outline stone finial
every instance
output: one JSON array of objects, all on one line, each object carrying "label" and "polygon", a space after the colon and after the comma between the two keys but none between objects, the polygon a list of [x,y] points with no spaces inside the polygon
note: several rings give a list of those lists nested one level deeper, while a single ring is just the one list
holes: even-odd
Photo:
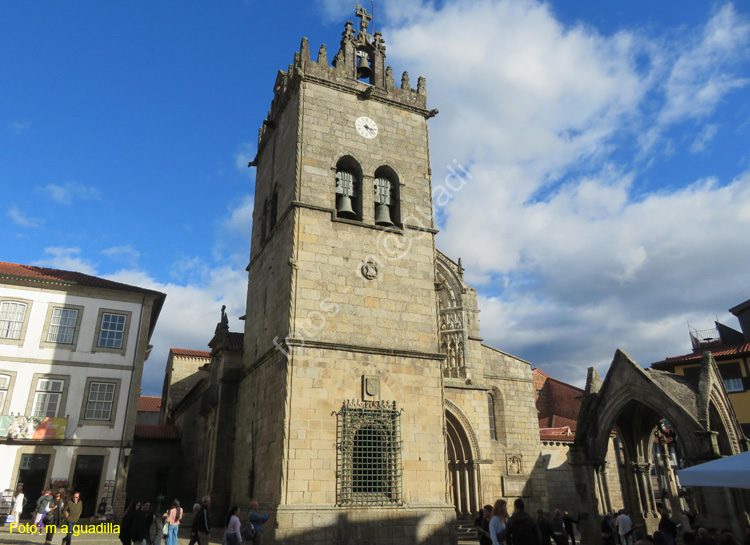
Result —
[{"label": "stone finial", "polygon": [[418,79],[417,88],[417,93],[421,95],[425,95],[426,93],[426,80],[424,77],[420,76]]},{"label": "stone finial", "polygon": [[353,27],[353,23],[350,21],[345,22],[345,29],[342,35],[342,43],[349,41],[354,41],[355,35]]},{"label": "stone finial", "polygon": [[410,90],[411,90],[410,82],[409,77],[408,71],[404,71],[402,75],[401,82],[401,89]]},{"label": "stone finial", "polygon": [[385,48],[383,37],[381,32],[377,31],[378,32],[375,32],[373,37],[372,44],[373,45],[375,49],[380,49],[384,50]]},{"label": "stone finial", "polygon": [[322,44],[319,50],[317,62],[320,64],[327,65],[328,63],[327,49],[325,44]]},{"label": "stone finial", "polygon": [[395,87],[395,83],[394,79],[393,70],[391,66],[386,67],[386,75],[385,73],[386,81],[386,87],[391,88]]},{"label": "stone finial", "polygon": [[310,55],[308,39],[304,36],[301,41],[300,50],[300,60],[305,61],[310,60]]},{"label": "stone finial", "polygon": [[334,58],[332,62],[332,65],[338,69],[343,69],[344,63],[345,54],[343,48],[341,48],[337,53]]}]

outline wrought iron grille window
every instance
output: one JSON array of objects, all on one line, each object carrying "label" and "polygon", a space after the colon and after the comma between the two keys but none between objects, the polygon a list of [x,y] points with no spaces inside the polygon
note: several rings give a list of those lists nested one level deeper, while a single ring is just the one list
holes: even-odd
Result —
[{"label": "wrought iron grille window", "polygon": [[338,457],[337,478],[337,501],[338,505],[353,506],[391,505],[402,503],[402,479],[400,425],[400,413],[394,402],[349,400],[345,402],[337,416]]}]

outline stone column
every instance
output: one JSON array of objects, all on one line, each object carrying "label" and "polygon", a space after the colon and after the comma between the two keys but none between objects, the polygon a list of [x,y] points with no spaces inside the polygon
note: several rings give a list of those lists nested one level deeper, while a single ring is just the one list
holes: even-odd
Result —
[{"label": "stone column", "polygon": [[462,496],[463,498],[464,508],[463,512],[466,514],[471,514],[471,497],[469,473],[468,462],[464,461],[462,464],[462,471],[463,491]]},{"label": "stone column", "polygon": [[474,499],[475,507],[474,512],[478,511],[482,507],[481,503],[480,490],[479,465],[475,463],[472,463],[473,470],[472,475],[473,475],[474,491]]}]

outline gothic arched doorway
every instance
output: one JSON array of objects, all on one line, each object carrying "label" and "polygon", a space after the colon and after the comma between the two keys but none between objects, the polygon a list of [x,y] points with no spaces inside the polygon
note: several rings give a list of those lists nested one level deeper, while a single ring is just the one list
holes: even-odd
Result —
[{"label": "gothic arched doorway", "polygon": [[467,431],[458,418],[450,411],[446,411],[447,442],[448,452],[448,467],[450,482],[451,497],[458,516],[469,516],[477,512],[480,507],[479,466],[474,456]]}]

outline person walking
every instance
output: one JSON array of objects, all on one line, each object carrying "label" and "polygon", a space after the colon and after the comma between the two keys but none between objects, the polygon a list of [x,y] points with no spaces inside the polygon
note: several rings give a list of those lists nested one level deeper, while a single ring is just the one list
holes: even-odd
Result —
[{"label": "person walking", "polygon": [[120,526],[120,530],[118,538],[123,545],[131,545],[131,528],[135,512],[140,509],[140,502],[132,500],[123,515]]},{"label": "person walking", "polygon": [[263,524],[267,522],[273,510],[273,504],[269,504],[268,512],[264,515],[262,515],[258,512],[259,508],[259,502],[256,500],[252,500],[250,504],[250,510],[248,516],[248,520],[252,525],[255,532],[253,539],[253,545],[260,545],[262,541],[263,528]]},{"label": "person walking", "polygon": [[34,525],[38,527],[41,533],[43,525],[43,521],[46,514],[49,509],[51,504],[53,500],[53,497],[50,490],[45,490],[42,494],[38,499],[36,503],[36,515],[34,521]]},{"label": "person walking", "polygon": [[206,544],[210,543],[208,538],[211,526],[210,521],[209,508],[211,504],[211,497],[207,495],[202,498],[202,504],[196,515],[195,514],[191,528],[191,537],[189,545],[202,545],[201,534],[206,535]]},{"label": "person walking", "polygon": [[575,520],[570,516],[568,511],[566,510],[563,515],[562,519],[565,525],[565,528],[568,536],[572,542],[572,545],[576,545],[575,536],[575,530],[574,523],[578,524],[579,521],[577,519]]},{"label": "person walking", "polygon": [[59,492],[54,494],[52,502],[46,516],[43,520],[46,531],[45,545],[48,545],[52,543],[52,538],[58,528],[62,523],[65,504]]},{"label": "person walking", "polygon": [[78,523],[82,512],[82,502],[80,499],[80,493],[75,491],[71,500],[67,502],[64,511],[64,516],[68,531],[66,535],[63,539],[62,544],[71,545],[74,528]]},{"label": "person walking", "polygon": [[562,513],[559,509],[555,509],[553,518],[551,522],[552,532],[552,537],[556,544],[557,545],[567,545],[567,537],[564,522],[562,518]]},{"label": "person walking", "polygon": [[621,509],[618,516],[616,524],[617,524],[617,530],[620,537],[621,545],[632,545],[632,540],[631,536],[633,528],[631,520],[624,509]]},{"label": "person walking", "polygon": [[613,526],[609,515],[605,515],[602,520],[601,526],[601,530],[603,542],[603,545],[616,545]]},{"label": "person walking", "polygon": [[149,545],[160,545],[163,535],[163,531],[164,521],[162,517],[158,515],[155,511],[149,510],[147,517],[148,532],[148,536],[147,540]]},{"label": "person walking", "polygon": [[489,529],[489,525],[492,513],[492,505],[485,505],[475,522],[475,528],[477,532],[478,540],[480,545],[492,545]]},{"label": "person walking", "polygon": [[241,524],[239,519],[240,511],[239,506],[233,506],[229,511],[226,523],[226,528],[224,536],[224,543],[227,545],[238,545],[242,542],[241,531]]},{"label": "person walking", "polygon": [[168,532],[166,540],[166,545],[178,545],[178,537],[177,537],[179,526],[183,513],[179,500],[175,498],[167,515]]},{"label": "person walking", "polygon": [[507,540],[507,522],[508,518],[507,509],[507,502],[499,498],[495,503],[491,514],[491,518],[489,528],[490,537],[493,545],[503,545]]},{"label": "person walking", "polygon": [[658,529],[663,535],[668,545],[673,545],[676,543],[677,535],[677,524],[669,518],[669,512],[665,509],[661,509],[660,512],[661,517],[658,525]]},{"label": "person walking", "polygon": [[537,522],[530,514],[525,511],[525,503],[520,497],[514,501],[514,512],[508,521],[507,536],[508,545],[541,545],[542,541],[541,531]]},{"label": "person walking", "polygon": [[537,522],[539,526],[541,534],[542,541],[542,545],[551,545],[552,533],[552,528],[550,523],[547,519],[542,509],[537,510]]},{"label": "person walking", "polygon": [[146,541],[148,536],[147,519],[147,511],[150,506],[150,502],[143,502],[140,507],[140,508],[135,511],[132,519],[130,531],[130,538],[133,545],[147,545]]},{"label": "person walking", "polygon": [[23,492],[23,484],[19,484],[16,490],[13,500],[13,506],[12,510],[15,523],[20,523],[20,519],[23,509],[24,505],[26,502],[25,496]]}]

